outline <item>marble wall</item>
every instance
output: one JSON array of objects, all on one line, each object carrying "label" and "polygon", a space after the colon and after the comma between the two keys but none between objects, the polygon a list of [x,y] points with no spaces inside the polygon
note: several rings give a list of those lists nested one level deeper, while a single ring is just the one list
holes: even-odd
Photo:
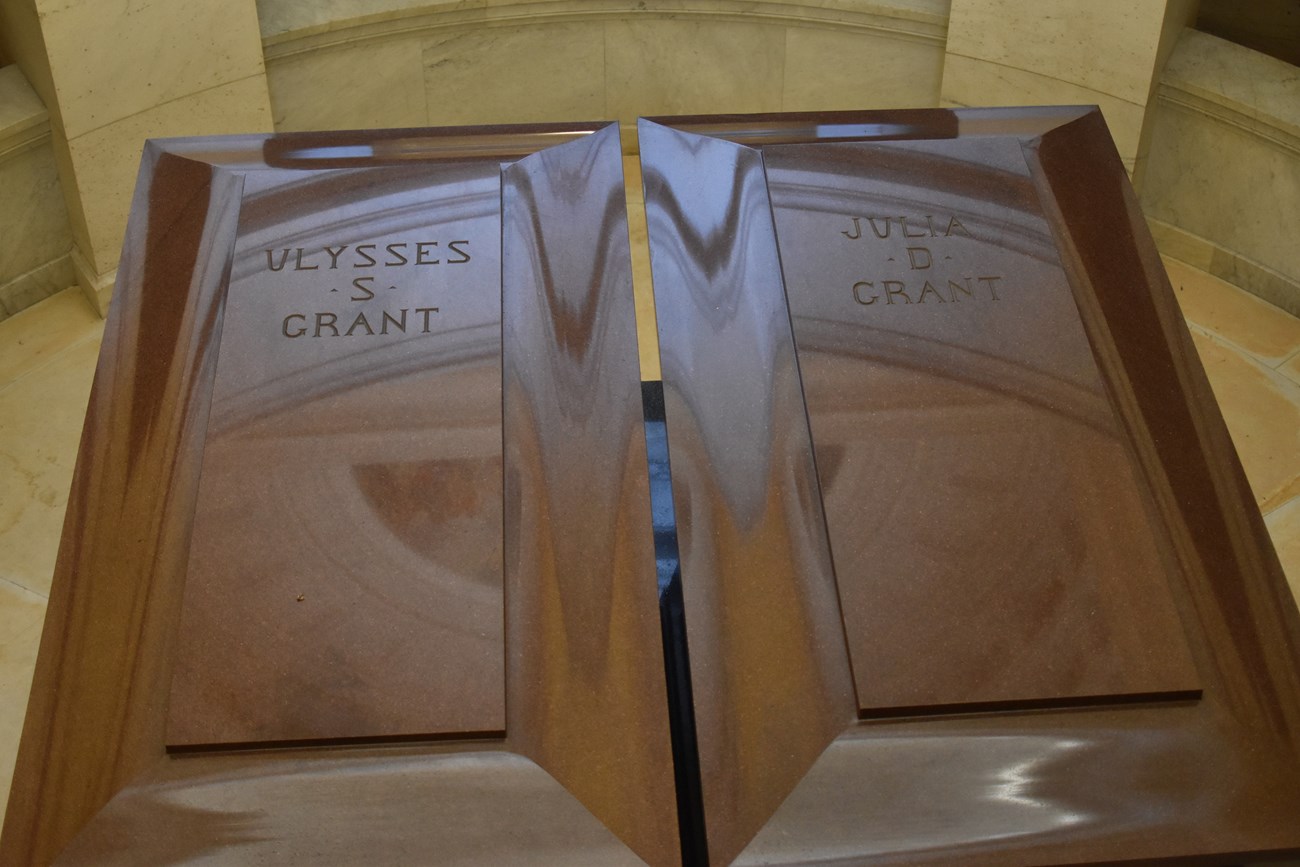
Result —
[{"label": "marble wall", "polygon": [[947,0],[895,0],[891,3],[832,0],[522,0],[470,0],[432,5],[364,0],[305,10],[302,4],[264,1],[260,4],[269,88],[277,130],[617,119],[630,129],[637,115],[876,108],[935,105],[938,99],[947,16]]},{"label": "marble wall", "polygon": [[1289,64],[1201,32],[1185,30],[1165,68],[1154,105],[1149,165],[1141,200],[1162,250],[1243,288],[1296,315],[1300,315],[1300,247],[1295,226],[1300,215],[1300,71]]},{"label": "marble wall", "polygon": [[[1300,265],[1285,228],[1296,213],[1296,68],[1194,32],[1179,43],[1196,1],[1062,0],[313,0],[197,0],[182,4],[141,4],[127,0],[6,0],[0,4],[0,49],[19,66],[48,110],[49,153],[23,156],[29,191],[6,188],[5,218],[24,225],[28,197],[48,194],[52,159],[67,204],[35,218],[67,222],[76,279],[103,310],[111,285],[144,138],[257,131],[389,127],[617,118],[625,124],[625,148],[635,149],[634,120],[637,115],[1051,103],[1099,103],[1151,216],[1161,247],[1295,311]],[[37,281],[65,280],[65,266]]]},{"label": "marble wall", "polygon": [[25,73],[48,108],[53,151],[64,192],[74,245],[72,260],[79,283],[102,311],[106,305],[120,251],[130,199],[145,138],[271,129],[255,3],[250,0],[189,0],[185,3],[143,4],[130,0],[11,0],[1,5],[5,47]]},{"label": "marble wall", "polygon": [[1,320],[75,283],[70,255],[72,239],[52,147],[48,111],[17,65],[0,68],[0,204],[0,313]]},{"label": "marble wall", "polygon": [[952,0],[942,86],[943,106],[1095,104],[1100,107],[1126,167],[1134,174],[1145,152],[1144,123],[1148,101],[1159,69],[1166,32],[1179,32],[1191,17],[1193,4],[1190,0],[1134,3],[1130,0],[1097,0],[1089,3],[1061,0]]}]

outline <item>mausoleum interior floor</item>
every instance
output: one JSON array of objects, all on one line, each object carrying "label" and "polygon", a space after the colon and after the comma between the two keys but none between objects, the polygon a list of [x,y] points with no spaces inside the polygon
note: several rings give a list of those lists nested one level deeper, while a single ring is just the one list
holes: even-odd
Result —
[{"label": "mausoleum interior floor", "polygon": [[[78,289],[67,289],[0,323],[0,805],[6,801],[40,635],[84,415],[104,325]],[[1300,321],[1225,282],[1173,259],[1165,262],[1198,349],[1294,591],[1300,597]],[[639,297],[645,294],[644,226],[632,226]],[[642,348],[643,373],[658,375],[652,344]],[[638,312],[653,315],[649,299],[638,297]],[[653,330],[652,317],[642,324],[643,345]]]}]

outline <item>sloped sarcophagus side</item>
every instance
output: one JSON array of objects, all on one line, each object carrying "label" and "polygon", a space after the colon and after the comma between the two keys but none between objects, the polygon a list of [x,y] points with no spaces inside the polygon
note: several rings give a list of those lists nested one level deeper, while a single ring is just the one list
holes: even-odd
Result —
[{"label": "sloped sarcophagus side", "polygon": [[673,864],[679,862],[628,254],[618,133],[614,126],[575,125],[179,140],[148,145],[83,444],[0,860],[6,863],[161,863],[203,857],[234,863],[460,862]]},{"label": "sloped sarcophagus side", "polygon": [[709,863],[1046,864],[1213,857],[1250,861],[1299,850],[1300,621],[1106,128],[1095,108],[870,112],[642,120],[640,134],[690,658]]}]

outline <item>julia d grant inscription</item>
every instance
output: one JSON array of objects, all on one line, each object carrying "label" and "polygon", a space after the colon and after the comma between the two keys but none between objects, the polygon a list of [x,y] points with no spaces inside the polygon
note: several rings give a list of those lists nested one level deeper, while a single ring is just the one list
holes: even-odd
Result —
[{"label": "julia d grant inscription", "polygon": [[[869,306],[881,301],[887,306],[895,304],[956,303],[964,299],[999,301],[998,284],[1003,279],[1001,275],[973,275],[960,273],[946,240],[955,237],[975,238],[955,215],[940,219],[928,214],[921,217],[851,217],[851,227],[840,231],[841,236],[851,241],[861,240],[887,242],[895,235],[894,252],[902,245],[902,256],[884,256],[886,262],[903,264],[909,271],[908,279],[881,277],[860,280],[852,284],[853,297],[860,305]],[[878,260],[881,255],[873,250],[870,258]],[[864,234],[864,223],[870,230],[869,235]],[[930,239],[943,239],[942,246]],[[924,239],[927,246],[922,246],[918,239]]]},{"label": "julia d grant inscription", "polygon": [[[1119,159],[1095,108],[840,113],[643,120],[639,129],[673,484],[682,579],[709,863],[1123,863],[1296,846],[1296,614],[1276,564],[1254,555],[1268,544],[1243,474],[1206,448],[1229,448],[1173,299]],[[1226,623],[1244,628],[1219,645]],[[1282,639],[1265,651],[1263,631]],[[1268,758],[1258,745],[1274,733]]]},{"label": "julia d grant inscription", "polygon": [[[1120,438],[1120,430],[1017,142],[962,140],[777,148],[764,154],[774,217],[838,583],[862,715],[921,712],[964,705],[1050,704],[1117,694],[1192,694],[1196,687],[1168,591],[1169,575]],[[1005,645],[982,638],[1000,626],[1037,619],[1045,636],[1070,633],[1073,641]],[[1140,601],[1152,612],[1145,637],[1122,626],[1122,611]],[[1151,634],[1176,650],[1162,657],[1148,651]],[[1104,515],[1086,507],[1099,500],[1110,504]],[[908,649],[917,640],[930,649],[919,656]]]}]

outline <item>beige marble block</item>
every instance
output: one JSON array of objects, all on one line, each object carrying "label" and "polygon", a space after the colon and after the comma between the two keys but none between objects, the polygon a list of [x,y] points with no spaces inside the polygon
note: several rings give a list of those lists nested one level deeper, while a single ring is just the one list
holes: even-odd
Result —
[{"label": "beige marble block", "polygon": [[1181,30],[1191,13],[1187,0],[1153,0],[1135,3],[1130,0],[1099,0],[1090,4],[1069,0],[952,0],[949,22],[941,100],[944,105],[1098,104],[1102,109],[1125,165],[1133,175],[1145,158],[1144,116],[1163,57],[1168,52],[1172,34]]},{"label": "beige marble block", "polygon": [[938,105],[944,58],[943,46],[937,42],[896,38],[875,33],[814,28],[789,27],[786,34],[782,110],[790,111],[839,110],[929,107]]},{"label": "beige marble block", "polygon": [[1229,344],[1194,326],[1193,339],[1261,511],[1266,514],[1300,494],[1300,385],[1235,350]]},{"label": "beige marble block", "polygon": [[7,156],[0,155],[0,285],[66,255],[72,244],[68,216],[52,148],[48,138],[42,144]]},{"label": "beige marble block", "polygon": [[27,59],[49,74],[38,86],[50,109],[53,146],[68,210],[78,280],[90,297],[106,296],[113,278],[144,138],[269,130],[271,122],[255,0],[196,0],[184,3],[140,3],[133,0],[30,0],[38,16],[36,30],[42,49]]},{"label": "beige marble block", "polygon": [[604,84],[605,43],[603,24],[594,20],[568,23],[542,23],[526,26],[494,26],[438,31],[426,37],[423,50],[424,88],[429,124],[436,126],[464,124],[519,123],[554,121],[590,121],[606,119]]},{"label": "beige marble block", "polygon": [[0,68],[0,320],[70,286],[73,280],[69,254],[72,244],[68,215],[53,150],[49,115],[43,103],[17,65]]},{"label": "beige marble block", "polygon": [[[75,460],[99,346],[98,329],[93,336],[56,355],[50,363],[26,375],[0,391],[0,552],[0,579],[42,596],[48,596]],[[14,334],[19,316],[4,323],[7,334]]]},{"label": "beige marble block", "polygon": [[80,342],[99,333],[103,325],[83,296],[74,288],[65,288],[40,305],[27,310],[0,328],[0,391],[30,373],[48,364],[66,350]]},{"label": "beige marble block", "polygon": [[0,286],[0,320],[16,314],[76,284],[76,277],[70,255],[63,255],[19,276]]},{"label": "beige marble block", "polygon": [[1262,132],[1270,127],[1300,137],[1300,78],[1295,67],[1283,61],[1206,33],[1188,29],[1183,32],[1161,76],[1161,82],[1167,90],[1180,91],[1263,123]]},{"label": "beige marble block", "polygon": [[295,0],[261,0],[258,4],[258,15],[263,41],[269,45],[279,44],[293,38],[336,31],[361,25],[404,19],[426,14],[432,11],[462,10],[486,6],[486,0],[376,0],[316,0],[306,3]]},{"label": "beige marble block", "polygon": [[421,41],[418,36],[361,42],[283,57],[267,64],[267,80],[276,131],[383,128],[426,126],[426,115]]},{"label": "beige marble block", "polygon": [[254,0],[189,0],[182,4],[143,4],[129,0],[102,0],[90,4],[76,0],[36,0],[58,101],[58,113],[66,136],[71,139],[127,117],[240,80],[263,74],[262,52]]},{"label": "beige marble block", "polygon": [[1164,263],[1181,309],[1187,320],[1268,367],[1277,368],[1289,359],[1300,356],[1300,319],[1219,278],[1172,258],[1165,257]]},{"label": "beige marble block", "polygon": [[1185,30],[1169,60],[1152,107],[1150,154],[1141,201],[1163,248],[1294,313],[1300,311],[1300,246],[1295,243],[1295,215],[1300,212],[1300,78],[1288,64],[1209,35]]},{"label": "beige marble block", "polygon": [[1094,0],[1085,4],[1070,0],[952,0],[947,53],[1018,69],[1141,105],[1146,103],[1151,84],[1166,4],[1149,0]]},{"label": "beige marble block", "polygon": [[46,106],[55,105],[55,90],[46,54],[41,29],[41,19],[34,0],[8,0],[0,4],[0,52],[5,55],[6,61],[21,68],[24,76]]},{"label": "beige marble block", "polygon": [[25,133],[48,124],[48,114],[43,103],[17,64],[0,67],[0,154],[9,149],[12,140]]},{"label": "beige marble block", "polygon": [[1100,107],[1125,166],[1132,172],[1138,151],[1144,117],[1144,106],[1071,82],[1030,71],[950,53],[946,56],[943,76],[942,103],[948,106],[1050,105],[1096,104]]},{"label": "beige marble block", "polygon": [[701,113],[749,113],[781,110],[785,49],[785,28],[759,23],[707,20],[651,19],[606,22],[605,54],[607,114],[627,123],[641,116]]},{"label": "beige marble block", "polygon": [[1150,154],[1142,196],[1143,208],[1149,216],[1172,225],[1277,274],[1290,285],[1291,309],[1300,309],[1300,245],[1296,241],[1296,215],[1300,213],[1300,151],[1281,145],[1276,139],[1191,106],[1160,97],[1155,106]]},{"label": "beige marble block", "polygon": [[200,93],[179,98],[99,128],[67,142],[76,182],[76,189],[88,233],[91,264],[101,275],[116,268],[144,142],[149,138],[255,132],[271,128],[271,116],[264,75],[259,74]]}]

